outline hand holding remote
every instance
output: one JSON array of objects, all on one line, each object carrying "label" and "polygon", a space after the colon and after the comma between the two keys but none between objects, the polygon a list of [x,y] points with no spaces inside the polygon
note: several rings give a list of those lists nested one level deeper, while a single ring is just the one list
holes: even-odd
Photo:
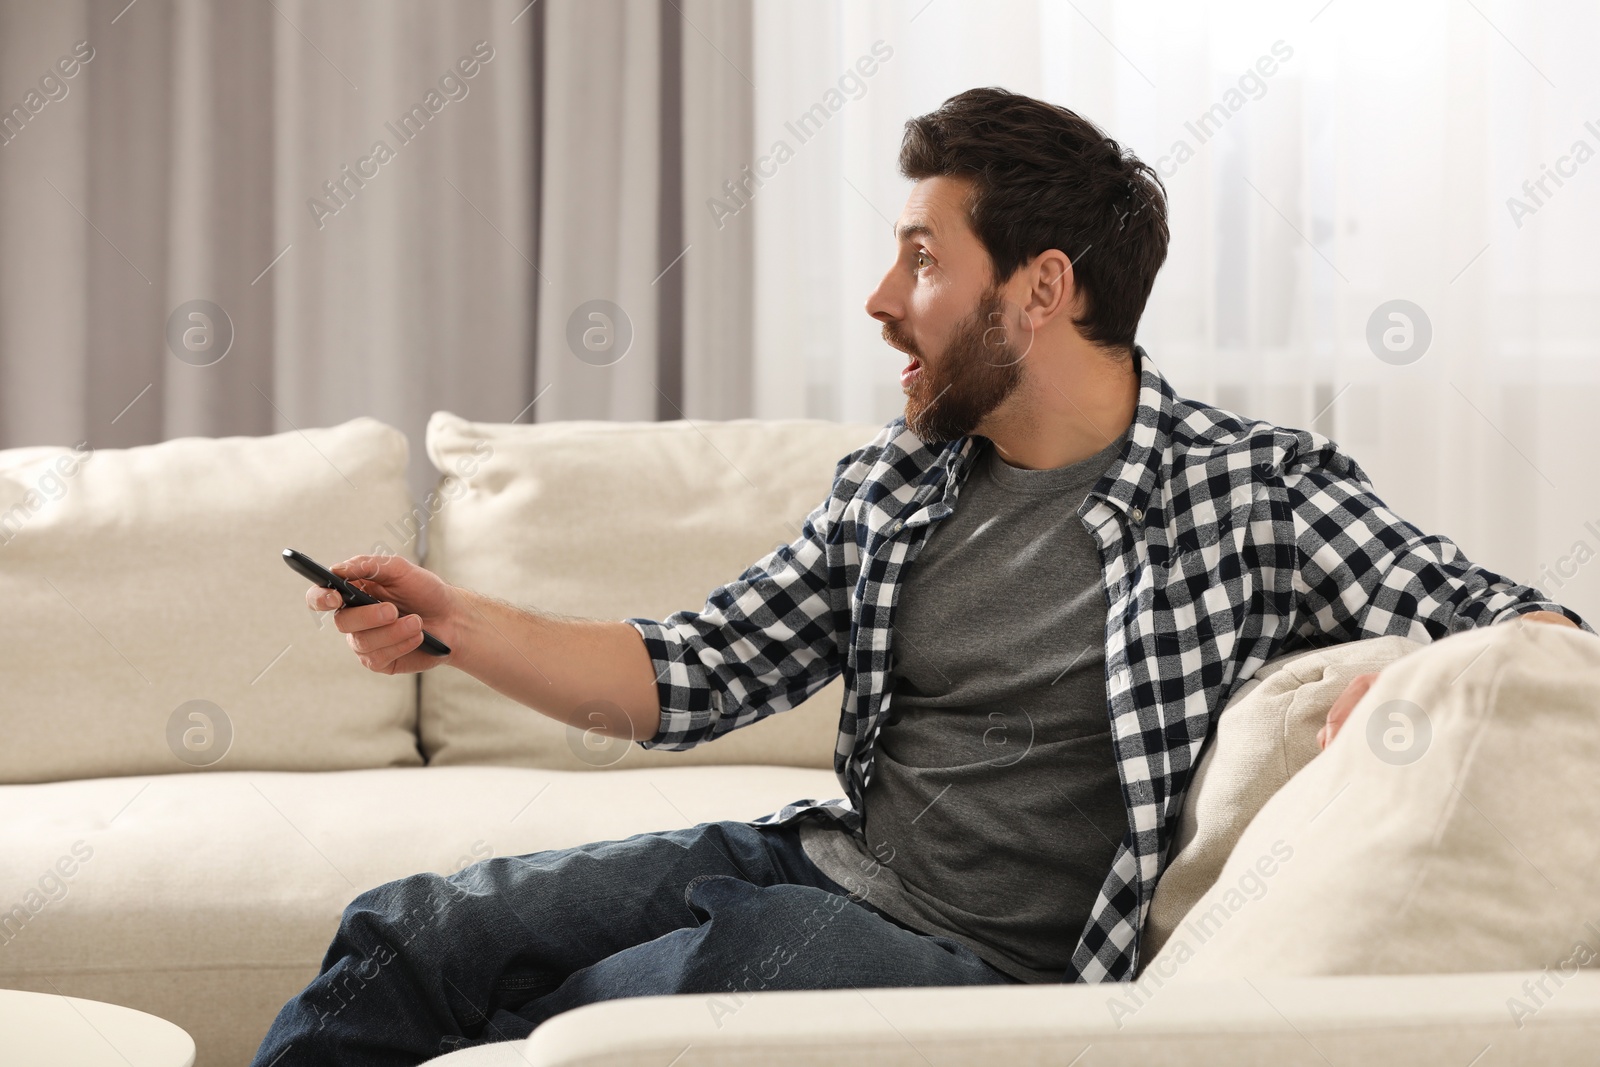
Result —
[{"label": "hand holding remote", "polygon": [[334,622],[364,666],[380,674],[413,673],[447,662],[452,649],[439,635],[454,639],[456,627],[452,620],[459,605],[459,591],[433,573],[396,555],[361,555],[325,569],[302,554],[287,548],[283,554],[286,563],[316,584],[306,592],[307,605],[314,610],[335,610]]}]

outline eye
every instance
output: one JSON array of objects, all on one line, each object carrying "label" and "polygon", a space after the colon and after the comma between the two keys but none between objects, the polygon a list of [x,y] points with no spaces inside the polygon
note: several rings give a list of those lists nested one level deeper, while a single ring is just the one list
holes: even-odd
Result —
[{"label": "eye", "polygon": [[923,249],[917,249],[915,255],[916,269],[920,271],[923,267],[931,265],[932,261],[931,256]]}]

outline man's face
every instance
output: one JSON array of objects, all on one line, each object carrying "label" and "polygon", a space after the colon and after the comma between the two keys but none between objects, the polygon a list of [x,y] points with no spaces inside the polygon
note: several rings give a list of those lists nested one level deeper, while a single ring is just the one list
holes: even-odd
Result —
[{"label": "man's face", "polygon": [[968,223],[964,204],[970,185],[966,180],[940,177],[918,181],[896,226],[897,259],[866,303],[867,312],[880,321],[885,342],[911,357],[901,375],[908,427],[926,442],[941,442],[979,431],[984,419],[1005,401],[1023,380],[1023,356],[1027,350],[1026,323],[993,283],[990,257]]}]

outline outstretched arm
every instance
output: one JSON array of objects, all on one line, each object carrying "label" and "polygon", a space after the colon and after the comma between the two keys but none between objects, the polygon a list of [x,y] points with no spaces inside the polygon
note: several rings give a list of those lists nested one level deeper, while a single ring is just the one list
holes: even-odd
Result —
[{"label": "outstretched arm", "polygon": [[[731,582],[713,591],[701,611],[679,611],[660,621],[638,618],[615,622],[564,617],[523,608],[455,586],[400,556],[356,556],[330,569],[385,603],[341,609],[338,594],[314,585],[307,590],[307,604],[316,610],[336,609],[335,622],[364,666],[383,674],[416,672],[447,664],[467,672],[504,695],[573,727],[634,741],[647,748],[687,749],[797,704],[841,673],[841,630],[848,626],[849,610],[841,572],[829,560],[830,498],[811,512],[795,542],[778,547]],[[424,628],[453,649],[439,658],[419,649]]]},{"label": "outstretched arm", "polygon": [[1297,563],[1294,584],[1298,631],[1304,636],[1327,635],[1343,642],[1393,633],[1426,641],[1526,614],[1554,614],[1593,632],[1579,616],[1530,587],[1474,563],[1447,537],[1427,535],[1389,510],[1354,464],[1348,474],[1319,467],[1287,474],[1284,483],[1293,520]]},{"label": "outstretched arm", "polygon": [[[336,609],[335,623],[363,665],[379,674],[412,673],[445,664],[461,669],[508,697],[566,724],[612,736],[649,739],[658,729],[660,716],[654,670],[637,629],[625,623],[569,618],[520,608],[500,600],[454,586],[421,567],[395,555],[363,555],[346,560],[330,569],[386,603],[341,609],[338,593],[315,586],[307,590],[307,603],[315,610]],[[435,657],[418,649],[424,628],[452,647],[448,656]]]},{"label": "outstretched arm", "polygon": [[[855,484],[848,473],[896,427],[891,422],[876,439],[837,462],[831,495],[808,514],[795,541],[778,547],[710,594],[701,610],[676,612],[661,620],[631,618],[617,622],[568,618],[525,609],[459,588],[398,556],[358,556],[331,569],[387,604],[338,609],[336,623],[366,667],[382,673],[418,672],[443,664],[459,667],[507,696],[574,727],[631,739],[645,748],[687,749],[796,705],[841,674],[851,621],[849,576],[844,561],[857,547],[840,520]],[[424,628],[453,648],[448,657],[433,657],[418,649]],[[337,595],[314,586],[307,593],[307,603],[318,611],[338,607]]]}]

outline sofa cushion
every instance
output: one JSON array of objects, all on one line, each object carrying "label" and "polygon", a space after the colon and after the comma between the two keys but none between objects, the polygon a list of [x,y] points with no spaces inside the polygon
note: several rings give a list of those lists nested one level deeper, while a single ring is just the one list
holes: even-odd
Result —
[{"label": "sofa cushion", "polygon": [[331,769],[416,764],[414,680],[363,671],[326,617],[306,609],[305,584],[279,558],[284,547],[296,547],[327,563],[372,549],[384,535],[384,523],[408,515],[407,442],[400,432],[368,417],[337,426],[260,437],[184,438],[128,449],[27,448],[0,452],[0,716],[7,728],[0,750],[0,783],[216,769]]},{"label": "sofa cushion", "polygon": [[[579,421],[526,425],[476,423],[439,411],[427,425],[427,452],[443,478],[429,505],[427,567],[452,583],[539,610],[599,619],[662,618],[676,610],[699,608],[713,589],[739,576],[750,564],[798,536],[802,520],[828,495],[838,460],[871,439],[878,427],[808,420],[630,423]],[[605,742],[537,714],[460,671],[435,670],[422,677],[420,734],[424,751],[432,765],[497,764],[575,770],[743,762],[831,768],[843,687],[837,679],[801,705],[684,752],[654,752],[620,740]]]},{"label": "sofa cushion", "polygon": [[314,774],[257,772],[105,779],[0,787],[0,825],[8,829],[0,870],[0,985],[125,1004],[173,1021],[196,1038],[199,1064],[246,1064],[283,1003],[314,977],[347,902],[367,889],[423,870],[446,873],[490,856],[518,855],[719,819],[749,819],[796,799],[838,796],[831,772],[801,768],[684,767],[593,775],[509,768],[403,768]]},{"label": "sofa cushion", "polygon": [[1140,976],[1154,982],[1239,976],[1417,973],[1552,969],[1565,975],[1600,956],[1600,866],[1595,865],[1594,827],[1600,819],[1600,718],[1600,637],[1573,628],[1516,620],[1438,640],[1385,669],[1331,744],[1265,804],[1246,829],[1215,882]]},{"label": "sofa cushion", "polygon": [[1245,827],[1267,801],[1319,752],[1316,737],[1336,699],[1357,675],[1378,671],[1424,645],[1401,636],[1385,636],[1290,654],[1266,663],[1232,695],[1195,770],[1177,830],[1142,933],[1141,958],[1151,960],[1199,898],[1211,887]]}]

